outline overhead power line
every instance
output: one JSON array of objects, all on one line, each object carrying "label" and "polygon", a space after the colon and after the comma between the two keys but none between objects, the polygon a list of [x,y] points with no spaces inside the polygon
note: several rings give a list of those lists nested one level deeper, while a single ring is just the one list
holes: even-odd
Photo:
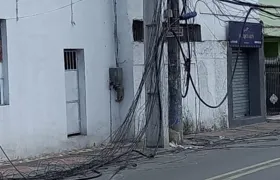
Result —
[{"label": "overhead power line", "polygon": [[[151,47],[148,52],[147,60],[145,64],[143,74],[134,98],[130,107],[122,123],[118,129],[111,134],[107,139],[100,143],[101,144],[106,143],[107,145],[95,156],[90,155],[90,158],[81,163],[70,165],[65,164],[61,165],[55,160],[46,164],[40,162],[37,169],[27,174],[22,174],[25,176],[18,177],[20,172],[15,172],[15,174],[3,174],[4,179],[11,177],[12,179],[23,180],[28,179],[39,180],[44,179],[55,180],[75,176],[84,175],[90,172],[94,173],[95,177],[83,177],[78,180],[92,179],[99,177],[103,174],[99,170],[114,163],[118,163],[122,164],[115,174],[129,166],[131,160],[140,158],[134,154],[138,154],[147,158],[154,158],[157,154],[158,146],[155,147],[153,152],[149,155],[145,155],[144,153],[137,150],[139,144],[143,139],[148,127],[149,122],[151,119],[152,110],[159,104],[160,117],[157,119],[159,128],[160,130],[162,127],[162,114],[161,95],[162,91],[160,86],[161,76],[161,72],[164,68],[164,65],[162,57],[165,39],[166,35],[173,24],[171,24],[167,27],[160,26],[162,23],[161,19],[162,13],[162,1],[158,1],[157,5],[154,9],[155,14],[153,18],[159,28],[155,28],[151,33],[150,44],[151,42]],[[145,99],[146,117],[147,120],[143,126],[134,136],[130,138],[129,135],[134,125],[137,108],[140,104],[141,95],[145,87],[146,82],[149,81],[148,74],[152,74],[154,78],[155,86],[146,87],[148,92],[155,88],[155,92],[157,92],[157,96],[153,96],[149,100]],[[156,133],[153,135],[157,136],[158,142],[161,138],[161,133]],[[111,143],[107,144],[108,138],[111,138]],[[129,141],[130,142],[125,148],[124,145]],[[174,23],[180,21],[177,18]],[[1,173],[0,178],[1,180]]]},{"label": "overhead power line", "polygon": [[280,6],[271,5],[261,4],[254,3],[248,2],[237,0],[217,0],[219,1],[233,4],[238,5],[248,6],[254,8],[254,9],[259,8],[274,9],[280,9]]},{"label": "overhead power line", "polygon": [[83,1],[87,1],[85,0],[78,0],[76,1],[75,1],[66,5],[50,10],[43,12],[29,15],[16,17],[6,18],[6,20],[24,19],[28,18],[35,17],[48,14],[58,11],[59,11],[66,8],[71,7],[73,5]]}]

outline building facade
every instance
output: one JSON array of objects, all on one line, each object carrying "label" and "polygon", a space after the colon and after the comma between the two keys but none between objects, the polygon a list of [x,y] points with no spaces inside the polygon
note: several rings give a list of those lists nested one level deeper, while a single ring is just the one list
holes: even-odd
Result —
[{"label": "building facade", "polygon": [[[2,69],[0,119],[0,143],[11,159],[32,156],[97,145],[103,142],[120,123],[120,119],[124,118],[133,98],[133,83],[132,79],[127,79],[133,77],[130,65],[132,55],[119,49],[119,56],[127,61],[121,65],[124,69],[124,77],[125,95],[120,103],[115,101],[116,97],[114,90],[110,90],[109,83],[109,68],[117,67],[116,58],[116,47],[114,31],[114,3],[108,0],[92,1],[80,1],[71,5],[69,0],[18,1],[1,0],[0,14],[1,24],[1,37],[3,57],[2,62]],[[120,37],[120,45],[125,48],[127,42]]]},{"label": "building facade", "polygon": [[[237,69],[241,68],[241,71],[236,73],[233,81],[233,85],[229,85],[232,74],[233,66],[237,54],[236,48],[231,48],[228,43],[229,25],[229,21],[244,21],[248,8],[229,4],[210,1],[188,1],[188,9],[196,11],[198,15],[196,16],[194,21],[189,22],[191,31],[190,35],[192,40],[191,45],[192,53],[191,73],[195,82],[196,88],[203,100],[209,104],[214,106],[220,103],[228,92],[228,96],[219,108],[210,108],[205,106],[199,99],[191,86],[187,97],[183,99],[183,118],[185,122],[185,131],[205,131],[212,130],[256,122],[264,121],[265,117],[265,107],[262,105],[264,101],[264,85],[263,76],[254,84],[257,86],[249,85],[249,81],[254,81],[254,75],[259,76],[264,73],[261,64],[263,61],[262,48],[241,48],[242,53],[240,53],[239,59],[244,59],[244,62],[238,63]],[[134,27],[134,80],[136,89],[139,81],[139,75],[143,70],[144,63],[143,44],[142,39],[138,37],[139,33],[136,25]],[[129,16],[131,24],[139,24],[143,19],[142,2],[135,0],[129,0]],[[259,23],[259,15],[253,11],[246,22],[250,22]],[[257,72],[248,69],[250,64],[250,69],[257,65],[249,63],[249,60],[257,57],[259,63]],[[181,38],[183,47],[187,54],[186,34]],[[182,84],[185,83],[185,73],[182,66]],[[250,89],[254,88],[258,89],[257,93],[253,95]],[[167,65],[167,53],[164,56]],[[165,69],[165,77],[167,77],[167,67]],[[254,96],[258,98],[254,103]],[[185,87],[182,85],[182,94]],[[244,74],[244,76],[238,76],[238,74]],[[165,80],[163,84],[167,84],[167,80]],[[182,65],[183,63],[183,57],[181,56]],[[169,108],[167,103],[165,109]]]},{"label": "building facade", "polygon": [[[143,0],[124,0],[112,1],[108,0],[80,1],[71,3],[67,0],[20,1],[0,0],[1,4],[0,9],[2,53],[1,66],[0,144],[12,159],[39,155],[86,147],[97,146],[107,140],[124,121],[140,82],[144,68],[143,19]],[[208,103],[212,105],[218,104],[229,91],[229,96],[219,108],[210,108],[201,103],[195,93],[193,88],[190,88],[188,95],[183,101],[183,116],[186,126],[185,131],[194,131],[213,130],[227,127],[232,124],[239,126],[241,121],[235,121],[234,98],[240,96],[234,93],[233,87],[228,86],[232,68],[232,60],[234,56],[234,49],[228,46],[228,21],[243,21],[245,16],[238,16],[238,12],[245,11],[243,7],[235,7],[203,1],[192,1],[188,6],[199,14],[192,23],[191,44],[192,59],[191,72],[197,89],[201,97]],[[129,135],[132,137],[139,132],[145,121],[145,100],[143,91]],[[241,119],[248,119],[251,123],[256,122],[255,116],[259,118],[258,122],[264,119],[262,103],[263,98],[256,98],[259,100],[250,104],[257,104],[256,108],[250,106],[247,114],[243,112]],[[164,99],[163,105],[164,117],[168,122],[167,68],[166,50],[164,55],[165,65],[162,84]],[[248,79],[241,87],[249,87],[249,81],[249,76],[260,75],[261,55],[257,51],[249,56],[257,59],[259,64],[257,74],[247,72],[248,76],[240,77]],[[259,97],[263,92],[261,88],[262,77],[258,79],[257,94],[250,94],[249,89],[245,89],[246,97]],[[259,21],[257,15],[253,14],[248,21],[255,22]],[[187,52],[187,43],[182,36],[182,46]],[[185,73],[182,65],[182,83],[184,84]],[[248,99],[237,103],[248,105]],[[223,5],[224,13],[218,10]],[[112,74],[118,79],[110,78]],[[116,76],[119,72],[123,76]],[[122,69],[122,73],[117,70]]]}]

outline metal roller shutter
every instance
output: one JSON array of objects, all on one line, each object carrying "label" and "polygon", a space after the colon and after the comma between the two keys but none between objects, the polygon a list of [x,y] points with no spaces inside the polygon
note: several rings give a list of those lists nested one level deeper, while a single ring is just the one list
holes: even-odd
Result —
[{"label": "metal roller shutter", "polygon": [[[249,60],[247,55],[244,51],[240,50],[237,67],[234,75],[232,87],[233,93],[233,116],[234,118],[238,118],[242,117],[249,116],[250,111],[249,90]],[[232,68],[233,70],[236,60],[236,58],[238,50],[237,49],[233,49],[232,56]]]}]

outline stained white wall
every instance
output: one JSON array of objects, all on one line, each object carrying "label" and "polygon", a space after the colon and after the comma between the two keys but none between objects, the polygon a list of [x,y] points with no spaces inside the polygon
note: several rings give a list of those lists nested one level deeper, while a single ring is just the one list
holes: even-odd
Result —
[{"label": "stained white wall", "polygon": [[[198,1],[194,0],[189,2],[190,9],[195,10],[198,14],[194,21],[197,24],[201,24],[202,42],[191,43],[192,53],[192,75],[195,81],[198,90],[204,100],[211,105],[217,105],[223,98],[227,91],[227,25],[228,21],[243,21],[248,9],[248,8],[241,6],[237,6],[229,4],[214,4],[215,1],[210,0]],[[207,107],[198,100],[192,88],[191,87],[187,98],[183,100],[183,113],[184,119],[192,122],[194,129],[197,127],[201,130],[206,129],[213,129],[228,125],[228,103],[227,99],[219,109],[212,109]],[[137,90],[143,70],[144,64],[143,43],[134,42],[134,85],[135,91]],[[132,23],[133,19],[143,19],[143,0],[130,0],[128,14]],[[141,102],[138,113],[138,124],[135,128],[139,129],[144,123],[144,93],[143,91]],[[259,17],[254,11],[248,18],[248,22],[258,22]],[[163,74],[167,77],[167,67],[165,67]],[[187,45],[183,44],[186,54],[187,52]],[[184,80],[184,72],[182,69],[182,83]],[[167,80],[163,88],[166,89]],[[257,2],[257,0],[253,0],[249,2]],[[166,60],[166,50],[164,57]],[[163,108],[167,111],[167,106]]]},{"label": "stained white wall", "polygon": [[[118,54],[119,66],[124,68],[125,100],[120,104],[114,102],[114,92],[110,93],[108,85],[108,67],[116,67],[115,48],[113,2],[109,0],[83,1],[74,5],[74,11],[73,15],[76,25],[72,27],[70,6],[58,10],[54,10],[69,4],[69,0],[35,0],[19,1],[19,17],[25,17],[16,22],[16,14],[15,1],[7,0],[0,0],[0,19],[7,19],[7,25],[9,88],[10,104],[0,107],[0,143],[12,159],[19,157],[36,156],[41,154],[83,147],[100,143],[122,122],[132,101],[134,92],[136,92],[143,69],[143,43],[133,43],[131,30],[133,19],[143,19],[143,0],[123,0],[117,1],[118,37],[119,50]],[[200,11],[196,21],[201,24],[203,41],[197,44],[197,57],[193,63],[192,67],[196,83],[203,97],[210,103],[218,102],[225,92],[226,76],[226,62],[225,58],[226,44],[222,41],[226,39],[225,32],[226,27],[210,15],[203,15]],[[67,138],[64,68],[63,53],[63,48],[83,48],[85,52],[87,113],[87,137]],[[184,100],[185,110],[193,121],[204,123],[208,127],[212,127],[214,123],[218,124],[218,120],[227,116],[227,109],[226,105],[217,110],[211,110],[198,103],[191,89],[188,99]],[[198,5],[198,7],[203,9],[203,5]],[[198,67],[199,73],[195,71]]]},{"label": "stained white wall", "polygon": [[[209,104],[215,106],[222,100],[226,93],[227,87],[227,44],[224,40],[220,42],[216,41],[206,41],[204,42],[198,42],[194,44],[195,48],[192,52],[193,62],[192,60],[191,68],[192,76],[195,82],[195,85],[201,97]],[[194,128],[198,127],[200,131],[204,129],[208,130],[218,128],[228,124],[228,101],[226,100],[220,108],[214,109],[209,108],[199,101],[191,85],[189,91],[187,98],[183,99],[183,116],[184,120],[188,120]],[[135,83],[134,87],[137,91],[141,79],[144,67],[144,55],[143,50],[144,46],[143,43],[135,43],[134,48],[134,58],[135,62],[134,71],[134,75]],[[163,106],[164,112],[168,111],[167,96],[166,96],[168,72],[167,69],[167,52],[165,47],[165,53],[163,57],[165,62],[165,66],[161,71],[164,78],[162,80],[162,92],[165,96],[162,98],[164,101]],[[144,124],[144,107],[145,103],[144,92],[143,92],[137,113],[138,123],[136,127],[139,131]],[[184,90],[185,86],[183,86],[185,73],[182,65],[182,93]],[[183,43],[183,48],[187,51],[187,44]],[[181,55],[181,61],[183,65],[183,59]]]},{"label": "stained white wall", "polygon": [[[123,68],[124,77],[123,78],[125,92],[124,93],[125,98],[122,103],[121,102],[119,109],[120,115],[119,119],[116,124],[115,128],[118,128],[121,123],[125,120],[126,116],[131,105],[134,97],[134,93],[133,64],[133,41],[131,21],[128,15],[128,10],[130,9],[129,4],[130,0],[116,0],[116,5],[117,25],[117,33],[114,35],[117,36],[118,50],[117,57],[118,55],[118,63],[117,63],[119,67]],[[130,137],[134,135],[134,128],[132,128],[130,133],[129,135]]]},{"label": "stained white wall", "polygon": [[[193,61],[192,66],[192,73],[195,80],[196,88],[204,101],[213,106],[219,104],[226,94],[227,90],[227,42],[223,41],[207,41],[195,43],[195,48],[192,52]],[[183,111],[183,115],[186,120],[190,120],[194,123],[194,127],[198,127],[200,130],[207,129],[212,129],[219,128],[222,126],[227,125],[228,105],[227,99],[222,105],[222,106],[216,109],[212,109],[206,106],[201,102],[195,94],[193,88],[191,88],[187,98],[182,101],[185,105]]]},{"label": "stained white wall", "polygon": [[[0,106],[0,144],[12,159],[19,157],[36,156],[45,153],[55,152],[97,144],[103,141],[110,134],[110,93],[108,85],[108,68],[116,66],[115,59],[114,26],[113,4],[111,0],[105,0],[83,1],[75,4],[73,16],[76,26],[71,26],[71,15],[70,6],[55,11],[51,11],[69,4],[70,0],[35,0],[19,1],[19,16],[24,18],[19,18],[19,22],[15,20],[15,1],[7,0],[0,0],[0,19],[7,19],[7,30],[9,73],[10,104],[5,106]],[[87,125],[87,137],[78,137],[67,139],[65,89],[63,48],[84,48],[86,81]],[[114,103],[115,97],[112,97],[112,105],[111,109],[116,113],[112,116],[124,116],[120,114],[119,104]],[[0,158],[4,157],[0,152]],[[32,16],[34,13],[39,15]]]}]

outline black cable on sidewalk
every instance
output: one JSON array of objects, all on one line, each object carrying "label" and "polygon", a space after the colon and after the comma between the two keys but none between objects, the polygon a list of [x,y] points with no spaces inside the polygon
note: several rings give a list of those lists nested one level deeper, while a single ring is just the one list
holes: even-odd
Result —
[{"label": "black cable on sidewalk", "polygon": [[23,179],[27,180],[27,178],[23,175],[24,174],[19,171],[19,170],[13,163],[8,156],[0,144],[0,149],[6,158],[16,171],[21,175]]}]

